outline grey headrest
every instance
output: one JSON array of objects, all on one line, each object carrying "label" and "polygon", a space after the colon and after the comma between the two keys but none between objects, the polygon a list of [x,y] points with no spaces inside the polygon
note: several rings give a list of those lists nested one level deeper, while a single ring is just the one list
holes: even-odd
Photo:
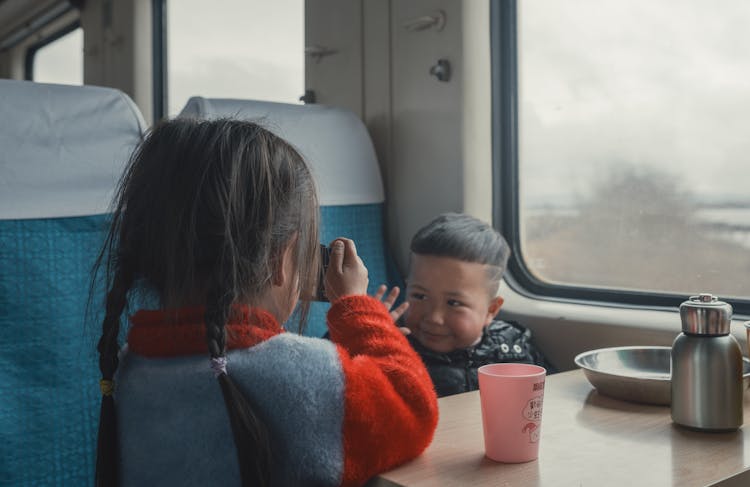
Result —
[{"label": "grey headrest", "polygon": [[355,114],[343,109],[316,105],[300,105],[247,100],[221,99],[208,99],[200,97],[192,97],[181,112],[180,117],[207,119],[227,117],[257,121],[266,128],[294,145],[312,168],[318,188],[320,204],[326,206],[379,203],[384,201],[384,192],[380,172],[372,142],[364,125]]},{"label": "grey headrest", "polygon": [[125,164],[146,127],[142,116],[133,101],[119,90],[90,86],[69,86],[0,79],[0,219],[22,219],[79,216],[105,213]]}]

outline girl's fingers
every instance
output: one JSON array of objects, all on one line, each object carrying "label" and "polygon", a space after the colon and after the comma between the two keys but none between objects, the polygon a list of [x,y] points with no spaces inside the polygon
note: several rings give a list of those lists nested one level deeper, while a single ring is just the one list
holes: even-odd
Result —
[{"label": "girl's fingers", "polygon": [[354,241],[350,239],[341,239],[345,247],[343,266],[351,266],[355,267],[363,264],[356,251],[356,247]]},{"label": "girl's fingers", "polygon": [[331,245],[330,263],[326,278],[326,291],[331,302],[345,296],[367,294],[368,271],[356,253],[355,243],[350,239],[338,236]]},{"label": "girl's fingers", "polygon": [[345,251],[344,242],[339,239],[332,241],[330,246],[331,250],[330,255],[329,267],[334,269],[339,274],[343,272],[343,267],[344,255]]}]

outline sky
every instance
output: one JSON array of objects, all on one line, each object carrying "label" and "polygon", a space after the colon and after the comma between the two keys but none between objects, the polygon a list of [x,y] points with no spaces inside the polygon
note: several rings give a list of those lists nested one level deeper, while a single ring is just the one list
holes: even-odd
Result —
[{"label": "sky", "polygon": [[[169,116],[177,115],[191,96],[242,98],[295,103],[304,92],[304,0],[218,0],[211,2],[192,0],[168,0],[167,4]],[[83,80],[83,33],[78,29],[37,52],[35,59],[35,81],[68,84],[81,84]]]},{"label": "sky", "polygon": [[697,0],[565,0],[537,0],[519,3],[520,137],[519,145],[522,197],[532,204],[559,198],[565,200],[589,193],[593,181],[614,164],[630,164],[645,170],[657,166],[679,180],[698,198],[714,199],[723,196],[750,200],[750,138],[747,134],[750,123],[750,36],[746,35],[750,19],[750,3],[745,0],[722,0],[721,5]]},{"label": "sky", "polygon": [[199,95],[206,97],[241,98],[295,103],[304,92],[304,0],[219,0],[211,2],[192,0],[168,0],[168,15],[169,115],[177,115],[190,96]]},{"label": "sky", "polygon": [[34,58],[34,80],[40,82],[50,82],[64,84],[83,84],[83,34],[82,29],[78,28],[62,37],[55,42],[51,43],[37,51]]}]

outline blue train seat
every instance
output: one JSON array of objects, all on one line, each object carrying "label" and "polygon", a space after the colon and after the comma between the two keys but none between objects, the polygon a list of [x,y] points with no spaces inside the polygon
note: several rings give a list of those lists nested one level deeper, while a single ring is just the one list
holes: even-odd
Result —
[{"label": "blue train seat", "polygon": [[[106,230],[108,206],[123,167],[146,126],[134,102],[121,92],[108,88],[55,85],[0,79],[0,261],[0,485],[93,485],[97,428],[100,400],[99,375],[95,350],[100,325],[92,320],[88,328],[84,326],[91,269]],[[103,297],[91,305],[101,307]]]},{"label": "blue train seat", "polygon": [[[383,232],[384,190],[375,151],[366,128],[359,118],[347,110],[319,105],[301,105],[237,99],[209,99],[201,97],[192,97],[180,113],[179,117],[210,118],[227,117],[254,120],[294,145],[311,166],[316,182],[321,209],[321,242],[327,244],[339,235],[355,240],[359,254],[368,268],[370,281],[369,292],[373,293],[380,284],[399,285],[403,290],[403,283],[388,252]],[[325,314],[329,305],[325,303],[312,303],[305,334],[312,336],[322,336],[326,333]],[[295,323],[287,323],[287,328],[295,330]]]}]

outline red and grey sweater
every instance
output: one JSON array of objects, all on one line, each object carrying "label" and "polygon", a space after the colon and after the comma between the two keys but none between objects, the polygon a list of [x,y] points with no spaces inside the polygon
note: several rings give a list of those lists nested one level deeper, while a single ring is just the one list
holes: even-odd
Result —
[{"label": "red and grey sweater", "polygon": [[[272,437],[273,485],[301,485],[358,486],[371,477],[419,455],[431,441],[438,415],[436,396],[426,368],[379,301],[366,296],[349,296],[334,302],[328,314],[331,342],[285,332],[271,315],[259,309],[240,308],[228,326],[228,372],[264,420]],[[123,485],[239,485],[237,457],[220,388],[209,367],[202,308],[190,308],[171,313],[160,311],[140,311],[132,316],[127,348],[123,351],[116,390]]]}]

